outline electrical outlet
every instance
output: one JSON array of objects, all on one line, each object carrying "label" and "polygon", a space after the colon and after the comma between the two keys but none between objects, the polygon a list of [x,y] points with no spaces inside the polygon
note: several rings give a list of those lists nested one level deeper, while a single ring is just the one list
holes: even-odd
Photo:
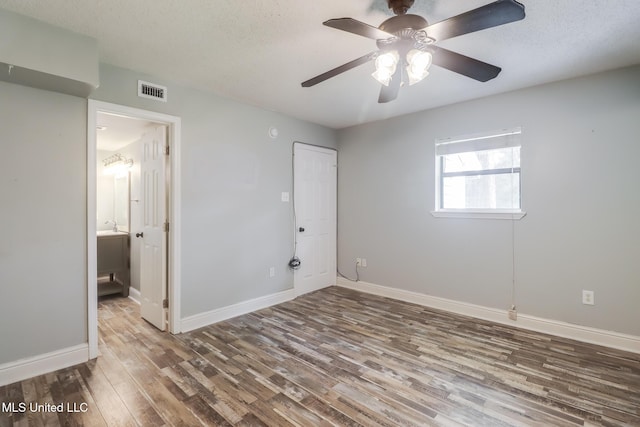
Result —
[{"label": "electrical outlet", "polygon": [[356,266],[362,266],[362,258],[356,258]]},{"label": "electrical outlet", "polygon": [[362,258],[361,261],[361,266],[363,267],[367,267],[367,262],[366,258]]},{"label": "electrical outlet", "polygon": [[586,305],[593,305],[595,304],[595,300],[594,291],[587,290],[583,290],[582,293],[582,303]]},{"label": "electrical outlet", "polygon": [[508,310],[508,318],[511,320],[516,321],[517,319],[517,311],[515,306],[512,306],[510,310]]},{"label": "electrical outlet", "polygon": [[269,272],[269,277],[271,278],[275,277],[275,267],[270,267]]}]

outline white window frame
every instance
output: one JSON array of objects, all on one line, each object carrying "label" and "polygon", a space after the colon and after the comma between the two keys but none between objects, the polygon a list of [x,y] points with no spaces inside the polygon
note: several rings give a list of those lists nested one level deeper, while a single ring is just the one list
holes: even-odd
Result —
[{"label": "white window frame", "polygon": [[[435,208],[431,213],[434,217],[443,218],[501,219],[518,220],[525,216],[526,212],[522,208],[522,193],[520,193],[520,209],[514,209],[446,209],[442,208],[442,164],[441,159],[444,155],[456,153],[468,152],[510,147],[521,147],[521,134],[523,130],[519,127],[463,136],[452,138],[444,138],[435,140]],[[520,176],[520,184],[522,187],[521,168],[517,168]]]}]

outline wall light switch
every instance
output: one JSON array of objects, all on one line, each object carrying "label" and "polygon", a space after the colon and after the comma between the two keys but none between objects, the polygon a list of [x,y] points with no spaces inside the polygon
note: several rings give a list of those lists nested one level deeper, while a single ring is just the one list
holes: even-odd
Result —
[{"label": "wall light switch", "polygon": [[289,202],[290,199],[289,192],[282,192],[281,195],[281,201],[284,202]]},{"label": "wall light switch", "polygon": [[275,267],[270,267],[269,272],[269,277],[272,278],[275,276]]}]

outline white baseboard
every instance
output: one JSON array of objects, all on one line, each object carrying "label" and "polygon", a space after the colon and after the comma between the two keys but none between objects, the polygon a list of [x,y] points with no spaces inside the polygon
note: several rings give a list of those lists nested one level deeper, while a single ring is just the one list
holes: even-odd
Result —
[{"label": "white baseboard", "polygon": [[129,294],[128,298],[130,299],[139,305],[140,305],[141,298],[141,294],[140,291],[132,287],[130,287],[129,290]]},{"label": "white baseboard", "polygon": [[187,317],[182,319],[181,324],[181,331],[186,332],[225,320],[255,311],[285,302],[289,301],[295,298],[295,291],[292,289],[238,303],[210,311]]},{"label": "white baseboard", "polygon": [[428,295],[400,289],[388,287],[360,281],[353,282],[343,278],[338,278],[338,286],[407,302],[414,303],[428,307],[447,311],[511,326],[571,339],[618,349],[636,353],[640,353],[640,337],[578,325],[550,319],[546,319],[519,313],[516,321],[509,320],[507,311]]},{"label": "white baseboard", "polygon": [[43,374],[51,372],[88,361],[88,344],[82,344],[71,347],[28,358],[26,358],[0,365],[0,386],[9,384]]}]

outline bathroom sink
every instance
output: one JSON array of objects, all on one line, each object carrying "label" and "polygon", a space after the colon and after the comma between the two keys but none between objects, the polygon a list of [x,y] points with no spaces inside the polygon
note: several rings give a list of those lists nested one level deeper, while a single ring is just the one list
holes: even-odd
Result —
[{"label": "bathroom sink", "polygon": [[111,236],[124,235],[128,235],[128,233],[126,232],[120,231],[104,230],[101,230],[97,231],[97,236]]}]

